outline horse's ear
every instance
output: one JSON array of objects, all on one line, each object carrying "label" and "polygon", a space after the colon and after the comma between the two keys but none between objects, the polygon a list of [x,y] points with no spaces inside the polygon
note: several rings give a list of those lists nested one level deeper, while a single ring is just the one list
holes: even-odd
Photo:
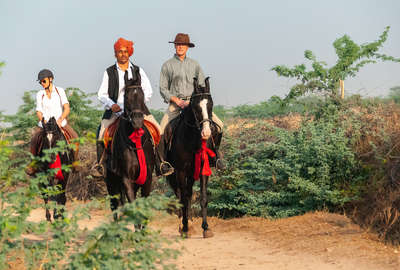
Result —
[{"label": "horse's ear", "polygon": [[207,77],[205,80],[205,93],[210,93],[210,89],[209,78],[211,77]]},{"label": "horse's ear", "polygon": [[194,92],[198,92],[199,87],[198,80],[196,77],[193,78]]},{"label": "horse's ear", "polygon": [[44,119],[43,117],[41,122],[42,124],[43,131],[46,132],[46,124],[44,120]]}]

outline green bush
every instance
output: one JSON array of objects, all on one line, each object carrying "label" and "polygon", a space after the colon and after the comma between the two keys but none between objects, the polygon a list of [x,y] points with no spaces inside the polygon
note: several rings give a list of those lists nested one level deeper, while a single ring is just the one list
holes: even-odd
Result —
[{"label": "green bush", "polygon": [[211,197],[209,207],[211,213],[224,217],[233,217],[247,215],[274,217],[285,217],[301,214],[308,211],[324,209],[336,209],[359,195],[358,186],[365,178],[364,172],[351,147],[354,139],[347,136],[346,131],[350,125],[355,125],[350,118],[345,121],[335,105],[327,103],[319,120],[304,122],[300,129],[292,131],[271,127],[266,127],[264,122],[255,120],[256,126],[241,130],[237,138],[225,137],[224,153],[228,163],[227,173],[217,176],[210,184]]},{"label": "green bush", "polygon": [[[47,188],[40,188],[40,183],[47,184],[49,175],[39,172],[35,178],[28,178],[23,172],[27,164],[26,155],[21,153],[19,148],[11,147],[8,141],[0,140],[0,269],[7,269],[10,265],[23,264],[28,269],[174,269],[173,265],[166,263],[167,259],[177,256],[177,252],[167,246],[172,242],[162,237],[159,231],[155,231],[148,227],[142,230],[131,230],[134,224],[147,224],[156,214],[155,210],[164,210],[171,205],[171,201],[161,196],[153,196],[145,199],[141,198],[118,209],[119,217],[116,223],[109,214],[102,225],[89,231],[79,229],[78,221],[84,218],[90,218],[90,210],[94,207],[108,208],[109,203],[108,199],[102,202],[96,201],[78,206],[72,211],[66,211],[63,217],[49,224],[43,216],[43,221],[37,223],[26,220],[33,209],[46,207],[40,198],[60,192],[59,187]],[[59,144],[59,147],[48,150],[43,158],[34,158],[37,162],[49,159],[50,154],[59,151],[63,151],[67,146]],[[16,159],[15,156],[26,156],[23,159]],[[52,209],[55,205],[50,203],[48,208]],[[29,236],[34,237],[32,241]]]},{"label": "green bush", "polygon": [[322,98],[315,96],[308,96],[293,101],[289,104],[282,103],[282,102],[279,98],[273,97],[266,101],[253,105],[241,105],[234,107],[231,109],[233,117],[250,118],[265,118],[296,113],[304,114],[309,113],[317,109],[323,101]]}]

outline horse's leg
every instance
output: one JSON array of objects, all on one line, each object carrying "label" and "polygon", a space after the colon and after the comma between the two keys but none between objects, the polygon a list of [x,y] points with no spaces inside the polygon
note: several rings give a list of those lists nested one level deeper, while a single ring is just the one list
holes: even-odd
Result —
[{"label": "horse's leg", "polygon": [[123,176],[123,184],[125,188],[126,193],[129,204],[130,203],[134,201],[136,192],[135,192],[134,188],[130,179],[125,176]]},{"label": "horse's leg", "polygon": [[[110,205],[111,211],[115,211],[118,207],[119,203],[119,200],[122,200],[123,194],[121,194],[121,186],[118,182],[116,178],[118,177],[108,170],[106,170],[106,176],[105,180],[108,192],[109,195],[113,197],[113,198],[110,199]],[[117,213],[114,213],[113,217],[115,222],[116,220],[117,222],[118,215],[117,217]],[[120,198],[115,198],[116,194],[120,196]]]},{"label": "horse's leg", "polygon": [[51,222],[51,215],[49,210],[47,206],[48,206],[48,199],[46,196],[44,199],[45,204],[46,218],[48,222]]},{"label": "horse's leg", "polygon": [[[62,180],[61,183],[61,185],[62,193],[56,195],[55,198],[57,205],[63,205],[65,208],[66,200],[66,180]],[[63,208],[62,208],[58,210],[55,207],[53,215],[54,219],[58,219],[58,218],[62,217],[65,209]],[[66,179],[68,179],[68,173],[65,178]]]},{"label": "horse's leg", "polygon": [[188,213],[190,209],[189,208],[191,198],[190,196],[191,192],[188,190],[193,188],[192,187],[191,185],[188,185],[185,173],[184,171],[178,171],[177,174],[177,179],[179,187],[180,195],[180,202],[182,205],[182,226],[181,233],[183,237],[190,237],[189,231],[188,220]]},{"label": "horse's leg", "polygon": [[148,197],[150,195],[152,183],[152,176],[151,172],[148,171],[147,176],[146,182],[142,185],[141,190],[141,196],[144,197]]},{"label": "horse's leg", "polygon": [[213,235],[212,231],[208,228],[207,217],[207,207],[208,203],[207,192],[208,176],[201,175],[200,180],[200,201],[202,216],[203,237],[206,238],[212,237]]},{"label": "horse's leg", "polygon": [[[146,182],[141,186],[141,197],[143,197],[145,198],[149,196],[151,191],[152,178],[152,174],[148,174],[150,173],[148,171]],[[139,230],[141,230],[145,229],[146,225],[148,222],[149,221],[145,220],[145,224],[139,224],[135,225],[135,228]],[[135,200],[136,198],[136,193],[139,187],[139,185],[134,185],[138,187],[136,188],[135,189]]]}]

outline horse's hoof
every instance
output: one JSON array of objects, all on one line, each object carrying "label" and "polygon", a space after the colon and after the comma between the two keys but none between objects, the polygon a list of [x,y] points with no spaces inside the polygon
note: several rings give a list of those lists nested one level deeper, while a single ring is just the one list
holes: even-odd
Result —
[{"label": "horse's hoof", "polygon": [[203,232],[203,238],[210,238],[214,236],[213,232],[209,229],[205,230]]},{"label": "horse's hoof", "polygon": [[181,227],[180,225],[179,227],[179,232],[181,236],[181,237],[187,239],[185,238],[190,238],[192,234],[192,231],[191,233],[189,229],[187,232],[184,232],[182,228]]}]

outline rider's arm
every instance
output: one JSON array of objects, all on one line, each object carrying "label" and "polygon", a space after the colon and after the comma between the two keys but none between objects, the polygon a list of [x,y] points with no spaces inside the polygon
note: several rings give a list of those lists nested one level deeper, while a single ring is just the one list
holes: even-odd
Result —
[{"label": "rider's arm", "polygon": [[111,100],[108,94],[108,84],[109,78],[106,70],[104,73],[102,82],[100,87],[98,91],[98,100],[104,105],[105,109],[109,109],[115,104],[114,101]]},{"label": "rider's arm", "polygon": [[150,81],[147,76],[143,69],[141,68],[140,68],[141,86],[143,90],[145,99],[145,102],[147,102],[149,101],[151,97],[153,92]]},{"label": "rider's arm", "polygon": [[43,117],[43,113],[40,111],[36,111],[37,116],[40,122],[42,121]]},{"label": "rider's arm", "polygon": [[196,69],[196,73],[198,80],[199,84],[204,87],[205,85],[205,77],[202,69],[200,65],[198,64]]},{"label": "rider's arm", "polygon": [[69,115],[70,111],[70,107],[69,103],[65,103],[64,105],[63,103],[63,112],[59,119],[60,121],[60,123]]},{"label": "rider's arm", "polygon": [[43,118],[43,111],[42,102],[44,94],[44,92],[43,91],[39,91],[36,96],[36,113],[39,120],[41,122]]},{"label": "rider's arm", "polygon": [[170,103],[172,95],[170,91],[170,82],[168,68],[166,63],[164,63],[161,69],[160,76],[159,86],[160,88],[160,94],[163,98],[165,103]]}]

